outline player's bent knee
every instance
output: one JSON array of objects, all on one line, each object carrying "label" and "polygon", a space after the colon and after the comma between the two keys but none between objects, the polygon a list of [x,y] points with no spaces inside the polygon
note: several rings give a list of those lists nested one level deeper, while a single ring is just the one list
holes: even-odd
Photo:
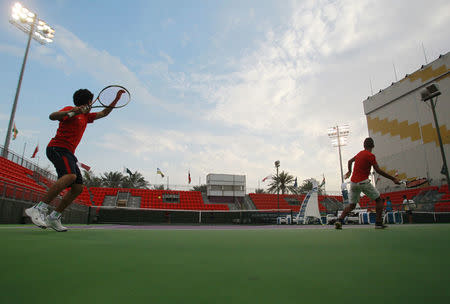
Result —
[{"label": "player's bent knee", "polygon": [[65,175],[69,181],[73,183],[77,178],[77,175],[75,174],[68,174],[66,175]]}]

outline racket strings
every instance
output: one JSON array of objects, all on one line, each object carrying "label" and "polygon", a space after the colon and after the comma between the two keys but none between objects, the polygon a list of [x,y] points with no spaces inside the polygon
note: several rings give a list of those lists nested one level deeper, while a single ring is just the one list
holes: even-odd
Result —
[{"label": "racket strings", "polygon": [[109,107],[112,102],[117,101],[113,107],[122,107],[126,105],[130,100],[130,95],[128,91],[124,88],[119,86],[111,86],[106,88],[99,94],[98,99],[101,104],[106,107]]}]

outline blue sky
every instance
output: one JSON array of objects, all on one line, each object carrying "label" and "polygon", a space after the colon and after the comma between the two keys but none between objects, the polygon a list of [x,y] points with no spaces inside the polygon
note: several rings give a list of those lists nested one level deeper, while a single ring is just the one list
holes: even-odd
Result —
[{"label": "blue sky", "polygon": [[[150,1],[85,1],[29,1],[20,2],[56,29],[54,42],[45,46],[32,42],[21,91],[15,121],[20,134],[10,147],[20,155],[27,142],[26,154],[28,158],[39,141],[39,163],[45,167],[50,165],[45,156],[45,146],[55,133],[57,124],[48,119],[48,114],[72,103],[72,93],[79,88],[88,88],[95,94],[108,84],[122,84],[130,90],[133,101],[125,108],[113,112],[106,118],[89,125],[76,153],[80,161],[90,165],[95,173],[122,170],[123,166],[142,173],[151,183],[166,184],[167,180],[156,175],[157,166],[168,176],[171,184],[187,187],[187,173],[190,169],[194,185],[205,182],[207,173],[246,174],[248,190],[265,185],[261,179],[274,172],[273,162],[280,159],[282,168],[301,180],[326,175],[327,190],[338,191],[340,182],[338,155],[326,134],[327,128],[337,124],[348,124],[352,127],[349,143],[343,150],[344,167],[349,158],[361,149],[362,141],[368,134],[362,103],[371,93],[370,78],[374,93],[389,86],[395,80],[393,63],[400,78],[425,64],[422,42],[429,62],[450,49],[450,2],[442,1]],[[0,30],[0,135],[3,144],[25,49],[27,36],[8,22],[13,1],[0,0],[1,15]]]}]

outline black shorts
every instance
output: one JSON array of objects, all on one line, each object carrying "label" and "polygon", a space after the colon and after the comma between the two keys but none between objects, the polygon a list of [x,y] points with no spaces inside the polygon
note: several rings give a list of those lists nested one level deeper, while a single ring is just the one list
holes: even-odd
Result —
[{"label": "black shorts", "polygon": [[46,150],[46,154],[48,158],[53,164],[55,168],[59,178],[67,174],[76,174],[76,181],[72,184],[82,184],[83,182],[82,175],[80,170],[77,164],[78,160],[70,151],[65,148],[48,146]]}]

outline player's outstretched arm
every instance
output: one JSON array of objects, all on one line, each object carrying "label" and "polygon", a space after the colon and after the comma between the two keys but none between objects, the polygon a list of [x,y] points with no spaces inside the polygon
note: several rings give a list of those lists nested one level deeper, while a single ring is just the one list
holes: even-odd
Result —
[{"label": "player's outstretched arm", "polygon": [[400,182],[396,177],[392,176],[389,174],[385,172],[381,169],[379,168],[378,164],[374,164],[373,167],[377,173],[391,180],[396,184],[400,184]]},{"label": "player's outstretched arm", "polygon": [[105,108],[101,111],[96,113],[95,121],[96,120],[102,118],[103,118],[109,115],[112,110],[116,105],[122,94],[121,94],[116,97],[116,99],[108,106],[110,107]]},{"label": "player's outstretched arm", "polygon": [[96,115],[95,120],[103,118],[109,115],[113,108],[106,108],[101,111],[96,113]]},{"label": "player's outstretched arm", "polygon": [[348,179],[350,176],[352,172],[352,165],[355,160],[355,157],[351,158],[348,162],[348,171],[345,175],[345,179]]}]

